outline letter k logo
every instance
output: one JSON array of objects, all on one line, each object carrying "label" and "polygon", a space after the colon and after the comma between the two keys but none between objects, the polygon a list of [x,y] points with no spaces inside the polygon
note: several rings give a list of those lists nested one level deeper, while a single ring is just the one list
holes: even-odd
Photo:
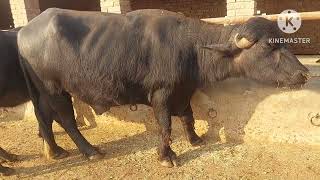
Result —
[{"label": "letter k logo", "polygon": [[293,17],[292,16],[290,17],[286,16],[286,25],[287,27],[290,23],[290,26],[294,26],[292,22]]}]

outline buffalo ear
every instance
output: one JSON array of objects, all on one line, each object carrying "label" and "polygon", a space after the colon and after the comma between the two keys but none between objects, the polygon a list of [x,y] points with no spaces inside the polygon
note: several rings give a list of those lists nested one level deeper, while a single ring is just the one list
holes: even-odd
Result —
[{"label": "buffalo ear", "polygon": [[225,44],[213,44],[211,45],[206,45],[201,47],[204,49],[206,49],[219,52],[223,53],[227,53],[232,52],[232,48],[233,49],[231,45]]}]

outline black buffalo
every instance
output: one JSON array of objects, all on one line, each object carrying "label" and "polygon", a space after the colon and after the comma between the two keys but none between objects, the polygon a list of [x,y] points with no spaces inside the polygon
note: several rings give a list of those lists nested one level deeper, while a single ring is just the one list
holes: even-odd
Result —
[{"label": "black buffalo", "polygon": [[[19,28],[7,31],[0,31],[0,107],[13,107],[24,103],[30,100],[27,88],[22,71],[19,64],[19,57],[17,47],[17,33]],[[8,153],[0,147],[0,160],[13,161],[17,159],[16,155]],[[6,167],[0,166],[0,173],[6,175],[10,174],[14,171]]]},{"label": "black buffalo", "polygon": [[52,123],[53,119],[57,120],[76,144],[80,151],[91,159],[102,157],[98,150],[89,143],[81,134],[77,128],[72,105],[71,96],[77,97],[91,106],[97,114],[101,114],[113,106],[128,104],[144,104],[152,106],[160,128],[159,160],[163,166],[171,167],[176,164],[176,155],[170,147],[171,139],[171,116],[179,116],[185,128],[188,139],[192,145],[199,145],[202,141],[194,130],[194,119],[189,100],[197,88],[223,80],[230,77],[245,77],[267,83],[288,86],[302,85],[307,81],[308,71],[288,49],[282,44],[268,44],[268,38],[282,37],[277,26],[268,20],[261,18],[253,18],[240,25],[225,26],[205,23],[199,20],[185,17],[174,13],[160,16],[147,13],[136,13],[124,15],[109,14],[96,12],[83,12],[59,9],[48,9],[33,20],[18,33],[18,44],[21,55],[21,64],[28,86],[42,135],[49,145],[55,158],[63,157],[68,153],[56,144],[52,131]]}]

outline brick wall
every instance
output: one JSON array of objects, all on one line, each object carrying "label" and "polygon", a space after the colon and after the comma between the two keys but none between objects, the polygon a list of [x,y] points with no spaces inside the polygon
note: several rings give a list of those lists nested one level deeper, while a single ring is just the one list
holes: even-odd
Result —
[{"label": "brick wall", "polygon": [[85,11],[100,11],[100,0],[46,0],[8,0],[10,1],[10,5],[12,16],[14,20],[14,26],[17,27],[25,25],[29,21],[33,18],[40,14],[40,13],[48,8],[53,7],[68,9],[80,10]]},{"label": "brick wall", "polygon": [[[263,13],[272,14],[278,14],[287,9],[293,9],[299,12],[316,11],[320,11],[320,0],[280,0],[282,1],[276,0],[257,0],[257,10],[259,10]],[[291,35],[286,35],[289,37],[307,37],[311,38],[311,44],[295,44],[289,46],[295,54],[320,54],[320,20],[315,21],[303,21],[302,26],[299,30]]]},{"label": "brick wall", "polygon": [[39,0],[10,0],[10,6],[12,15],[14,22],[14,26],[17,27],[25,25],[29,21],[33,18],[40,14],[39,4]]},{"label": "brick wall", "polygon": [[[294,9],[300,12],[305,11],[320,11],[320,0],[235,0],[0,0],[1,3],[9,2],[13,21],[16,27],[24,25],[30,20],[44,10],[50,7],[55,7],[79,10],[92,10],[116,13],[124,13],[139,9],[165,9],[178,12],[181,12],[187,16],[199,18],[231,16],[250,15],[254,15],[258,9],[261,13],[274,14],[279,13],[286,9]],[[296,54],[320,54],[320,26],[315,26],[315,24],[320,24],[320,21],[314,21],[312,22],[303,22],[302,27],[298,32],[290,36],[295,37],[311,37],[311,44],[297,44],[290,47]],[[10,19],[10,15],[4,15],[0,14],[0,24]],[[0,13],[7,13],[6,10],[0,10]],[[0,4],[2,8],[6,5]],[[9,25],[1,25],[5,27]]]},{"label": "brick wall", "polygon": [[261,12],[274,13],[281,13],[283,10],[288,9],[294,9],[301,12],[306,11],[319,11],[320,9],[320,1],[318,0],[280,0],[282,1],[276,0],[257,0],[257,9],[263,11]]},{"label": "brick wall", "polygon": [[187,16],[200,18],[213,17],[221,17],[227,15],[226,10],[226,0],[10,0],[10,3],[12,11],[15,26],[21,26],[26,24],[30,20],[41,12],[48,8],[53,7],[63,8],[67,9],[100,11],[114,13],[124,13],[129,12],[133,10],[140,9],[165,9],[178,12],[181,12]]},{"label": "brick wall", "polygon": [[40,0],[27,0],[23,1],[25,2],[26,13],[28,21],[29,21],[35,17],[40,14],[40,10],[39,3]]},{"label": "brick wall", "polygon": [[10,27],[14,27],[14,25],[12,15],[11,13],[9,0],[0,0],[0,29],[9,29]]},{"label": "brick wall", "polygon": [[192,17],[202,18],[215,17],[219,17],[226,16],[226,1],[224,0],[130,0],[130,4],[125,8],[122,10],[126,12],[138,9],[164,9],[177,12],[180,12],[187,16]]},{"label": "brick wall", "polygon": [[101,10],[100,5],[100,0],[40,0],[39,2],[40,10],[43,11],[48,8],[53,7],[61,8],[65,9],[69,9],[85,11],[99,11]]}]

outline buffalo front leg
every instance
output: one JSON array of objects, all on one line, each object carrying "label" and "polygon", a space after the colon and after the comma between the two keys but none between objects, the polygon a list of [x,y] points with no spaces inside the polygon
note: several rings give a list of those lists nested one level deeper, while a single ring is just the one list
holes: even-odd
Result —
[{"label": "buffalo front leg", "polygon": [[77,127],[73,109],[71,97],[68,93],[64,92],[63,91],[61,95],[51,96],[49,101],[51,106],[58,116],[57,121],[64,129],[76,145],[80,151],[80,152],[86,156],[90,159],[99,159],[103,157],[101,153],[86,140],[80,132]]},{"label": "buffalo front leg", "polygon": [[194,125],[195,121],[193,116],[193,112],[190,103],[182,116],[180,116],[180,119],[182,123],[184,130],[186,136],[188,140],[192,146],[197,146],[202,144],[203,142],[203,140],[196,134]]},{"label": "buffalo front leg", "polygon": [[154,112],[155,117],[159,125],[159,131],[160,141],[158,149],[159,159],[160,162],[162,166],[169,167],[177,166],[177,157],[175,153],[171,148],[170,146],[171,142],[171,115],[169,111],[168,104],[168,102],[169,92],[164,89],[154,92],[152,99],[152,104]]}]

